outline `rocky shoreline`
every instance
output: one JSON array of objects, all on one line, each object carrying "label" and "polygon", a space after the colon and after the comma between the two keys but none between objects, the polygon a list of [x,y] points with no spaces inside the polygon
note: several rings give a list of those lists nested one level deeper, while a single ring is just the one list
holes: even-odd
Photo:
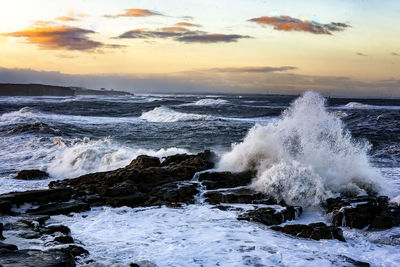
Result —
[{"label": "rocky shoreline", "polygon": [[[139,156],[126,167],[111,171],[88,174],[72,179],[51,182],[48,189],[9,193],[0,195],[0,212],[2,220],[0,227],[0,249],[0,266],[75,266],[77,259],[85,259],[89,253],[81,244],[76,244],[69,228],[62,225],[48,225],[50,216],[87,211],[96,206],[133,207],[165,206],[178,208],[184,205],[204,202],[222,210],[235,209],[239,212],[238,219],[266,225],[272,230],[282,232],[293,237],[317,240],[326,239],[336,239],[342,242],[346,242],[340,227],[347,227],[372,231],[383,230],[400,225],[400,207],[389,202],[388,198],[384,196],[342,197],[327,200],[324,206],[327,216],[331,218],[331,226],[321,222],[306,224],[297,224],[279,225],[287,221],[294,221],[302,212],[302,207],[287,205],[268,196],[254,191],[248,187],[256,173],[252,172],[233,173],[213,171],[215,157],[211,151],[205,151],[195,155],[179,154],[167,157],[161,161],[157,157]],[[7,233],[16,233],[20,238],[37,245],[35,240],[41,240],[42,249],[20,249],[13,244]],[[39,179],[47,177],[46,173],[35,170],[19,172],[18,179]],[[253,205],[254,209],[245,211],[233,205],[238,203]],[[359,262],[349,258],[347,261],[351,264],[361,266],[369,266],[369,263]],[[140,263],[132,263],[131,266],[147,266]]]}]

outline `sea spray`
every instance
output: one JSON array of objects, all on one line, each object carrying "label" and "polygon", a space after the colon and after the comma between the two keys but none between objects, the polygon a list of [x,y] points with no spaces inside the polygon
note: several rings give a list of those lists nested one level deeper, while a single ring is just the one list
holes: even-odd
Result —
[{"label": "sea spray", "polygon": [[256,190],[271,195],[279,201],[283,200],[288,204],[308,206],[318,205],[327,198],[341,194],[356,195],[371,193],[388,193],[380,172],[370,164],[368,154],[370,146],[366,140],[355,141],[344,127],[340,118],[328,112],[325,107],[325,99],[316,92],[306,92],[291,105],[282,115],[280,119],[270,123],[266,126],[256,125],[250,130],[242,143],[234,144],[231,151],[222,156],[218,166],[220,170],[240,171],[256,169],[257,174],[251,186]]},{"label": "sea spray", "polygon": [[71,140],[66,140],[56,137],[54,143],[55,148],[51,155],[48,166],[48,171],[52,177],[65,178],[70,178],[89,173],[103,171],[107,171],[123,167],[127,165],[138,156],[143,154],[160,158],[180,153],[189,153],[186,149],[172,147],[165,149],[155,150],[122,146],[109,138],[94,140],[87,138],[78,138]]}]

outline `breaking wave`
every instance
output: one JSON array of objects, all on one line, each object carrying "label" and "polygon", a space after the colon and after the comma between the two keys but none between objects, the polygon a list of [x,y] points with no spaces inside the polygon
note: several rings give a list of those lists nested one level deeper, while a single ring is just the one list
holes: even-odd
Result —
[{"label": "breaking wave", "polygon": [[56,147],[47,169],[49,173],[52,177],[63,178],[68,178],[94,172],[107,171],[123,167],[127,165],[139,155],[148,155],[162,158],[163,157],[180,153],[188,153],[187,149],[176,148],[174,147],[166,149],[155,150],[122,146],[109,139],[92,140],[88,138],[68,140],[66,140],[57,137],[53,139]]},{"label": "breaking wave", "polygon": [[195,114],[187,113],[183,113],[175,111],[169,108],[164,106],[159,106],[161,107],[157,107],[152,110],[143,113],[140,118],[147,121],[152,122],[169,122],[188,121],[207,120],[214,119],[214,116]]},{"label": "breaking wave", "polygon": [[231,151],[222,156],[218,166],[220,170],[241,171],[252,169],[257,170],[257,174],[251,186],[256,190],[267,194],[292,205],[314,206],[319,204],[326,199],[340,194],[349,195],[357,195],[371,193],[386,193],[387,189],[380,172],[370,164],[368,153],[370,146],[367,141],[354,141],[349,132],[345,130],[342,121],[336,116],[326,111],[324,98],[315,92],[306,92],[303,96],[294,101],[290,107],[285,111],[280,119],[272,122],[265,126],[256,125],[250,130],[242,143],[234,144]]},{"label": "breaking wave", "polygon": [[219,105],[222,105],[230,103],[226,100],[218,98],[219,99],[214,99],[208,98],[210,99],[202,99],[195,102],[194,105],[201,106]]}]

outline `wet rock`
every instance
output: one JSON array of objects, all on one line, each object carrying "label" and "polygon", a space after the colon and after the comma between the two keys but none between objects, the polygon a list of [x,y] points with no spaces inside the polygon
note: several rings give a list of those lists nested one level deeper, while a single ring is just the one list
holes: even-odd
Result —
[{"label": "wet rock", "polygon": [[75,257],[84,256],[88,255],[89,253],[87,250],[80,246],[74,245],[69,245],[66,247],[51,249],[48,251],[60,251],[64,253],[68,253]]},{"label": "wet rock", "polygon": [[12,244],[8,244],[1,242],[0,243],[0,259],[2,255],[3,254],[11,251],[15,251],[18,250],[18,247]]},{"label": "wet rock", "polygon": [[207,172],[199,174],[199,181],[207,188],[205,189],[211,190],[221,188],[231,188],[241,186],[246,186],[250,184],[252,179],[255,177],[255,172],[251,171],[244,172],[235,173],[227,172]]},{"label": "wet rock", "polygon": [[53,234],[58,232],[68,236],[71,234],[71,230],[66,226],[62,225],[51,225],[44,228],[40,228],[39,230],[42,234],[46,234],[48,235]]},{"label": "wet rock", "polygon": [[136,168],[143,169],[151,167],[160,167],[160,163],[161,165],[159,158],[155,157],[148,156],[144,155],[140,155],[142,156],[139,156],[130,163],[127,167],[128,168]]},{"label": "wet rock", "polygon": [[87,205],[89,204],[83,202],[77,201],[78,202],[66,203],[55,203],[42,205],[37,208],[33,209],[30,209],[26,211],[28,214],[39,215],[59,215],[61,214],[66,215],[73,212],[77,213],[85,211],[90,210],[90,205]]},{"label": "wet rock", "polygon": [[1,201],[0,199],[0,214],[9,214],[12,207],[12,205],[10,201]]},{"label": "wet rock", "polygon": [[64,253],[60,251],[52,251],[30,250],[18,250],[5,253],[1,254],[0,259],[0,265],[6,267],[10,266],[29,267],[33,266],[48,267],[74,267],[75,265],[74,257],[68,253]]},{"label": "wet rock", "polygon": [[353,266],[360,267],[370,267],[370,264],[366,262],[359,261],[346,256],[340,255],[338,256]]},{"label": "wet rock", "polygon": [[244,220],[258,222],[267,225],[267,226],[280,224],[284,222],[289,220],[293,220],[302,213],[302,208],[300,207],[287,206],[280,209],[276,209],[271,207],[267,207],[255,208],[254,210],[250,210],[238,216],[238,220]]},{"label": "wet rock", "polygon": [[69,188],[61,188],[57,189],[36,190],[21,192],[14,192],[0,195],[0,201],[9,201],[10,203],[19,205],[25,203],[35,203],[42,204],[40,203],[60,202],[67,201],[71,198],[73,194],[73,190]]},{"label": "wet rock", "polygon": [[194,203],[194,196],[199,193],[198,186],[197,184],[176,182],[178,183],[172,183],[160,186],[152,190],[151,194],[153,203],[161,204],[168,203],[184,203],[189,204]]},{"label": "wet rock", "polygon": [[70,236],[59,236],[55,238],[54,241],[57,242],[64,244],[67,244],[74,243],[74,241],[72,237]]},{"label": "wet rock", "polygon": [[276,204],[275,200],[263,194],[247,188],[238,188],[236,189],[220,190],[205,192],[204,196],[207,202],[211,204],[230,203],[254,204]]},{"label": "wet rock", "polygon": [[204,151],[195,155],[182,154],[178,154],[170,156],[164,158],[163,163],[162,161],[161,166],[167,166],[180,165],[193,166],[199,169],[205,170],[210,169],[214,167],[213,159],[213,155],[211,151],[207,150]]},{"label": "wet rock", "polygon": [[134,160],[127,167],[118,169],[113,171],[94,173],[81,176],[77,178],[51,182],[48,187],[55,189],[58,188],[70,188],[74,193],[74,197],[80,201],[84,201],[91,206],[98,205],[109,205],[114,207],[125,206],[133,207],[166,204],[181,203],[192,203],[194,195],[198,193],[195,185],[184,186],[179,182],[191,180],[195,173],[213,167],[214,163],[211,160],[211,152],[206,151],[195,155],[180,154],[168,157],[160,164],[158,158],[144,156],[140,156]]},{"label": "wet rock", "polygon": [[366,227],[370,230],[381,230],[400,225],[400,207],[389,203],[388,197],[384,196],[377,197],[363,196],[364,197],[344,198],[333,198],[327,200],[327,211],[331,214],[333,225],[340,226],[346,226],[352,228],[362,229]]},{"label": "wet rock", "polygon": [[111,198],[107,198],[105,204],[114,207],[119,207],[124,206],[133,207],[144,206],[146,202],[148,199],[148,195],[139,192],[134,194],[125,196]]},{"label": "wet rock", "polygon": [[37,169],[34,169],[30,170],[23,170],[19,171],[17,175],[14,179],[25,180],[40,180],[45,179],[49,177],[49,174],[43,171]]},{"label": "wet rock", "polygon": [[280,226],[274,226],[270,228],[273,230],[278,231],[297,237],[307,238],[316,240],[327,239],[336,239],[345,242],[342,231],[340,228],[333,226],[328,226],[323,223],[311,223],[313,224],[306,225],[296,224],[286,225],[282,227]]},{"label": "wet rock", "polygon": [[157,267],[157,265],[149,261],[145,260],[141,261],[138,261],[130,264],[129,266],[132,267]]},{"label": "wet rock", "polygon": [[3,223],[0,223],[0,240],[4,240],[5,239],[3,235],[3,227],[4,229]]}]

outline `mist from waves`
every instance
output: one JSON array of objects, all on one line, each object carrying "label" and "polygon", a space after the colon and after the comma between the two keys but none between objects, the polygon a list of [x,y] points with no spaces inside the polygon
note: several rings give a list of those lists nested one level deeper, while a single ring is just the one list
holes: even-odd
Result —
[{"label": "mist from waves", "polygon": [[349,132],[345,130],[343,122],[336,116],[328,112],[325,106],[325,99],[320,95],[314,92],[306,92],[292,103],[290,107],[282,114],[281,118],[264,126],[256,125],[250,129],[243,142],[233,145],[232,150],[222,156],[218,165],[218,169],[233,171],[256,170],[257,174],[251,185],[253,189],[275,197],[278,201],[282,200],[291,205],[313,206],[321,203],[326,199],[340,194],[347,195],[359,195],[374,192],[388,195],[389,191],[379,170],[371,166],[368,154],[371,145],[365,140],[358,141],[354,140]]}]

